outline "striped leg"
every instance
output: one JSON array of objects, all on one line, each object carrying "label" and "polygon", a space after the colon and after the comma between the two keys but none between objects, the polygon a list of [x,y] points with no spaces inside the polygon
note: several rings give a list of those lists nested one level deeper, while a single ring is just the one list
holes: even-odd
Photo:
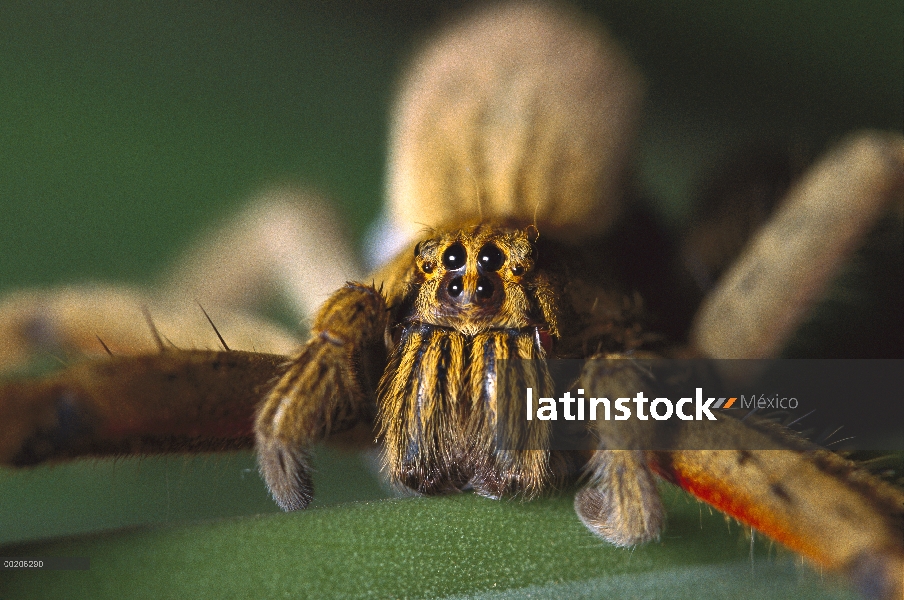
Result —
[{"label": "striped leg", "polygon": [[384,341],[387,326],[388,310],[380,292],[372,287],[348,283],[324,304],[313,325],[311,339],[291,361],[289,368],[266,398],[258,414],[255,431],[260,470],[275,501],[285,510],[296,510],[306,507],[312,499],[313,490],[307,451],[311,445],[327,436],[372,418],[375,412],[373,382],[385,363],[378,357],[385,356]]}]

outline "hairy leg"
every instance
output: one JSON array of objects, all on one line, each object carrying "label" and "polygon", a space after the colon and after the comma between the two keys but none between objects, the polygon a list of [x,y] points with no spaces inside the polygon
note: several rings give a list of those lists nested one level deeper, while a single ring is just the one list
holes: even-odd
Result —
[{"label": "hairy leg", "polygon": [[309,192],[287,187],[270,189],[254,198],[242,212],[200,238],[166,276],[162,296],[194,299],[207,306],[219,306],[243,312],[259,311],[269,300],[279,296],[301,319],[310,319],[333,292],[349,281],[360,281],[362,275],[353,250],[348,242],[349,236],[339,217],[325,199]]},{"label": "hairy leg", "polygon": [[[846,574],[871,598],[900,598],[904,581],[904,492],[877,479],[852,462],[807,441],[782,426],[748,415],[744,420],[720,413],[716,421],[682,421],[677,423],[631,420],[618,422],[597,420],[597,430],[603,450],[597,450],[588,464],[589,485],[578,493],[575,503],[578,514],[587,527],[615,545],[629,546],[656,538],[662,529],[663,514],[653,474],[659,475],[734,518],[762,532],[824,568]],[[647,391],[649,381],[632,360],[610,356],[589,360],[584,369],[580,385],[605,393],[609,398],[634,396],[638,390]]]},{"label": "hairy leg", "polygon": [[172,349],[214,349],[222,346],[204,311],[208,313],[230,348],[286,355],[299,345],[297,338],[278,326],[255,315],[212,305],[200,305],[187,297],[184,301],[149,296],[141,290],[119,286],[83,285],[41,291],[29,290],[14,292],[0,302],[0,373],[28,366],[31,361],[43,354],[76,359],[105,356],[109,352],[117,356],[147,354],[159,351],[161,344]]},{"label": "hairy leg", "polygon": [[325,303],[313,324],[311,340],[291,359],[287,370],[267,396],[258,413],[255,429],[260,470],[275,501],[285,510],[296,510],[306,507],[312,498],[313,490],[307,453],[310,446],[328,435],[372,419],[376,413],[375,396],[376,381],[385,363],[385,340],[387,332],[388,309],[381,293],[374,287],[348,283]]},{"label": "hairy leg", "polygon": [[791,190],[767,224],[755,234],[738,261],[725,274],[699,310],[692,333],[692,343],[706,355],[721,358],[764,358],[776,356],[840,269],[879,218],[894,205],[904,206],[904,139],[900,135],[866,132],[848,139],[816,164]]},{"label": "hairy leg", "polygon": [[283,356],[234,351],[194,351],[167,350],[149,355],[98,359],[77,364],[52,375],[33,381],[19,381],[0,386],[0,421],[4,430],[0,440],[0,465],[26,466],[49,460],[95,455],[213,450],[250,447],[255,408],[272,383],[285,369]]},{"label": "hairy leg", "polygon": [[[815,165],[790,191],[768,222],[754,235],[737,262],[725,274],[699,310],[692,333],[692,341],[703,354],[723,358],[760,358],[776,356],[878,219],[890,211],[904,211],[904,139],[898,134],[866,132],[850,137]],[[904,585],[904,495],[900,490],[883,484],[849,461],[788,434],[748,420],[743,424],[728,419],[713,428],[696,432],[686,427],[684,434],[707,436],[684,447],[705,448],[719,436],[749,440],[753,448],[764,446],[757,436],[781,440],[785,450],[740,451],[679,449],[668,453],[654,453],[652,464],[658,473],[723,511],[776,539],[823,567],[847,573],[868,597],[901,598]],[[732,378],[741,375],[728,372],[722,375]]]},{"label": "hairy leg", "polygon": [[[633,418],[628,421],[613,421],[598,419],[595,424],[600,446],[594,453],[586,468],[587,484],[576,496],[575,508],[582,521],[591,531],[617,546],[631,546],[658,538],[662,530],[665,516],[654,475],[648,464],[645,449],[652,447],[653,426]],[[580,386],[606,398],[633,397],[637,392],[647,388],[643,373],[631,359],[617,355],[596,356],[588,360],[580,377]]]},{"label": "hairy leg", "polygon": [[[675,442],[680,449],[667,452],[649,452],[650,463],[655,472],[720,510],[776,540],[825,569],[846,574],[869,598],[900,598],[904,592],[904,492],[878,480],[852,462],[797,437],[783,428],[751,418],[742,421],[730,417],[682,428]],[[719,447],[749,447],[755,450],[704,450]],[[778,446],[786,449],[758,449]]]},{"label": "hairy leg", "polygon": [[17,291],[0,300],[0,372],[20,368],[41,353],[78,357],[104,355],[108,349],[117,355],[151,353],[160,345],[146,322],[148,314],[168,345],[185,349],[218,348],[220,344],[201,307],[208,312],[231,348],[288,355],[298,347],[299,339],[257,314],[271,298],[280,294],[302,321],[309,318],[332,291],[360,274],[339,221],[323,199],[285,187],[262,194],[243,212],[202,238],[160,285],[149,289],[110,285],[79,285],[53,289]]}]

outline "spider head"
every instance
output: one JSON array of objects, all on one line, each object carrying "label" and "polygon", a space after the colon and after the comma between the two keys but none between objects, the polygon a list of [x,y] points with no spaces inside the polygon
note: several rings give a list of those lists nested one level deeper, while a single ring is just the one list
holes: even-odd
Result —
[{"label": "spider head", "polygon": [[534,285],[535,249],[531,233],[519,228],[481,224],[447,232],[421,242],[416,246],[414,259],[418,270],[414,287],[416,295],[410,319],[435,325],[452,328],[469,336],[489,329],[509,329],[538,325],[537,310],[530,290]]}]

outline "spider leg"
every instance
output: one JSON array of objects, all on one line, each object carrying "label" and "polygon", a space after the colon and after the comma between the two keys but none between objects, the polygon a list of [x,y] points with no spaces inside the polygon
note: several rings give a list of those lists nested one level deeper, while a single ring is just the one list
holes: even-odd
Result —
[{"label": "spider leg", "polygon": [[[268,293],[283,285],[298,311],[305,315],[345,273],[355,273],[355,266],[343,245],[336,219],[320,200],[288,190],[276,190],[255,201],[247,211],[204,240],[180,268],[154,293],[137,288],[107,285],[85,285],[39,291],[18,291],[0,302],[0,371],[25,366],[41,353],[96,357],[34,381],[17,381],[0,386],[0,463],[21,466],[46,460],[88,455],[222,449],[252,446],[255,409],[284,369],[285,356],[297,349],[299,340],[279,327],[253,314]],[[274,354],[197,350],[197,348],[261,349]]]},{"label": "spider leg", "polygon": [[[743,423],[720,419],[718,430],[706,430],[707,438],[689,443],[678,440],[675,451],[653,453],[651,462],[656,472],[726,513],[774,538],[825,568],[845,572],[868,597],[900,598],[904,592],[904,533],[902,529],[904,498],[899,490],[882,483],[847,460],[788,434],[759,426],[753,418]],[[900,135],[865,132],[848,139],[814,166],[790,191],[768,222],[755,234],[736,263],[726,272],[699,310],[690,339],[703,354],[723,358],[763,358],[776,356],[839,270],[880,217],[891,209],[904,210],[904,140]],[[767,451],[685,450],[712,447],[716,435],[749,440],[752,448],[766,447],[756,436],[782,440],[782,450]]]},{"label": "spider leg", "polygon": [[[656,479],[649,465],[646,449],[652,448],[653,424],[635,419],[617,422],[599,418],[594,421],[601,448],[595,451],[586,467],[587,484],[575,497],[575,508],[580,519],[591,531],[617,546],[632,546],[658,538],[663,528],[665,514],[656,485]],[[645,389],[643,373],[630,359],[616,355],[596,356],[587,361],[580,378],[580,387],[602,394],[607,398],[632,397],[640,390]]]},{"label": "spider leg", "polygon": [[691,336],[693,344],[706,355],[722,358],[767,358],[777,354],[837,272],[880,216],[895,202],[904,207],[904,139],[900,135],[865,132],[848,139],[814,166],[790,192],[771,219],[750,241],[741,257],[719,282],[698,312]]},{"label": "spider leg", "polygon": [[311,340],[291,360],[287,370],[267,396],[258,413],[255,429],[260,470],[276,502],[285,510],[296,510],[306,507],[312,498],[313,489],[308,460],[308,447],[329,435],[372,419],[376,411],[375,382],[385,363],[385,339],[389,312],[382,294],[374,287],[348,283],[324,304],[313,324]]},{"label": "spider leg", "polygon": [[168,273],[164,282],[163,296],[193,299],[207,306],[220,306],[243,312],[258,311],[277,294],[285,299],[295,314],[304,319],[313,317],[323,302],[347,281],[359,281],[362,275],[344,227],[326,200],[311,193],[287,187],[281,187],[266,191],[257,197],[237,216],[202,236],[195,245]]},{"label": "spider leg", "polygon": [[[670,425],[632,419],[616,423],[596,417],[596,432],[602,449],[596,451],[587,466],[588,486],[578,493],[575,503],[577,513],[590,530],[616,545],[628,546],[657,538],[663,524],[663,514],[653,475],[659,475],[730,516],[762,532],[828,570],[845,573],[868,597],[899,598],[904,577],[904,492],[871,476],[852,462],[811,443],[775,423],[751,417],[743,420],[726,416],[714,421],[686,421]],[[648,389],[643,372],[631,360],[610,355],[587,361],[579,385],[615,396],[630,398],[637,390]],[[668,451],[663,449],[663,433],[667,436]]]},{"label": "spider leg", "polygon": [[88,455],[105,455],[234,449],[251,446],[253,421],[255,408],[273,380],[284,371],[284,356],[235,351],[183,351],[170,349],[148,355],[106,358],[82,362],[40,379],[11,382],[0,386],[0,421],[3,431],[0,441],[0,464],[22,467],[46,461]]},{"label": "spider leg", "polygon": [[229,348],[288,355],[298,344],[297,338],[278,326],[255,315],[212,304],[200,304],[188,298],[181,300],[151,296],[139,289],[108,285],[80,285],[46,290],[19,290],[0,301],[0,372],[26,367],[36,358],[44,354],[75,358],[152,354],[160,350],[161,342],[168,348],[197,349],[222,347],[214,328],[204,315],[206,309],[215,326],[224,336]]},{"label": "spider leg", "polygon": [[[673,441],[677,450],[647,453],[655,472],[721,511],[762,532],[828,570],[845,573],[869,598],[902,598],[904,582],[904,492],[874,478],[850,461],[795,436],[779,426],[753,417],[744,421],[728,418],[705,422],[689,422],[679,429]],[[752,448],[731,450],[706,449],[715,447]],[[755,450],[779,445],[781,450]]]},{"label": "spider leg", "polygon": [[252,202],[245,211],[204,237],[154,290],[118,285],[79,285],[46,290],[19,290],[0,300],[0,372],[26,366],[34,357],[43,353],[84,356],[103,356],[108,349],[115,355],[153,353],[160,347],[143,313],[149,314],[155,328],[165,333],[167,345],[188,349],[220,347],[217,337],[198,305],[208,312],[231,348],[282,354],[294,352],[299,339],[257,315],[269,298],[280,293],[299,317],[306,320],[335,288],[358,276],[358,269],[339,222],[325,202],[317,197],[285,188],[268,191]]}]

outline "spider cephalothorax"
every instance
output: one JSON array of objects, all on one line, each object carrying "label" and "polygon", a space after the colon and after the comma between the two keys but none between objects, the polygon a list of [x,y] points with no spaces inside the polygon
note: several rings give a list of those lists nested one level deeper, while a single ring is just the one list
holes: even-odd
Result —
[{"label": "spider cephalothorax", "polygon": [[[510,391],[523,384],[547,391],[552,387],[545,361],[551,336],[558,335],[558,293],[545,274],[536,268],[536,249],[529,233],[522,229],[478,224],[441,234],[417,244],[406,292],[394,309],[397,341],[380,384],[378,400],[380,430],[384,441],[384,459],[392,478],[421,493],[449,492],[470,485],[483,495],[494,496],[521,492],[531,495],[540,490],[550,477],[547,451],[501,452],[495,436],[497,415],[507,412],[505,404],[516,402]],[[532,448],[545,448],[547,429],[540,424],[520,433],[529,437]],[[515,359],[520,368],[500,373],[502,361]]]}]

